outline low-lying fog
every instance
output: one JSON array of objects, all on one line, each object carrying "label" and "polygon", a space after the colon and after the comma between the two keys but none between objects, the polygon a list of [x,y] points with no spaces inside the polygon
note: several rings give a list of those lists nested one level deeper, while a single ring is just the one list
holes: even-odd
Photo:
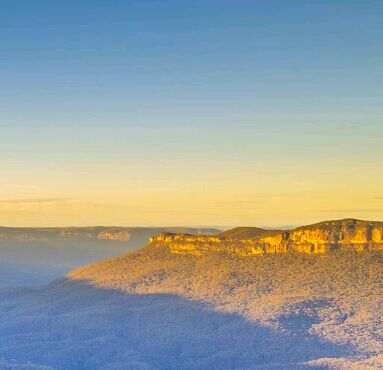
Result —
[{"label": "low-lying fog", "polygon": [[39,242],[31,241],[2,241],[0,244],[0,289],[9,287],[38,285],[47,283],[62,276],[67,272],[74,268],[93,261],[103,259],[128,252],[140,246],[121,242],[109,241],[68,241],[64,242],[50,241]]},{"label": "low-lying fog", "polygon": [[[40,285],[48,283],[63,276],[68,272],[75,268],[91,262],[127,253],[145,245],[149,237],[156,235],[160,232],[165,231],[183,232],[195,234],[202,233],[213,234],[220,231],[215,229],[187,228],[155,228],[145,227],[115,228],[91,227],[91,228],[1,228],[0,251],[0,289],[14,287]],[[121,241],[115,240],[105,240],[97,238],[100,232],[116,233],[117,238],[122,232],[125,240]]]}]

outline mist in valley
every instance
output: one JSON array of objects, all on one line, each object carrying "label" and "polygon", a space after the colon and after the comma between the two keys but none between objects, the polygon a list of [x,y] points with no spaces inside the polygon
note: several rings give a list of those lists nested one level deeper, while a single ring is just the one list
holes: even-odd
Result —
[{"label": "mist in valley", "polygon": [[145,245],[149,238],[165,231],[174,232],[186,232],[192,234],[198,234],[202,233],[213,234],[219,232],[219,229],[178,227],[157,228],[133,227],[129,228],[113,227],[91,227],[89,228],[0,228],[0,289],[21,286],[31,286],[45,284],[63,276],[72,269],[91,262],[105,259],[132,251]]}]

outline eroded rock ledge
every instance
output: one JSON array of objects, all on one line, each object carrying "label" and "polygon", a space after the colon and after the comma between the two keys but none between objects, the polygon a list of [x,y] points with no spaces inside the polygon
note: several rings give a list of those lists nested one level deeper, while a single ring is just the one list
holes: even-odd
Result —
[{"label": "eroded rock ledge", "polygon": [[246,256],[253,255],[284,253],[291,251],[313,254],[324,254],[336,250],[362,251],[367,250],[378,250],[383,251],[383,222],[374,222],[351,219],[327,221],[290,230],[265,230],[257,228],[255,233],[248,228],[248,233],[251,237],[246,238],[246,231],[235,229],[231,232],[220,233],[215,236],[200,235],[196,236],[185,234],[162,233],[149,239],[149,245],[166,247],[173,253],[187,253],[199,255],[206,251],[227,252]]}]

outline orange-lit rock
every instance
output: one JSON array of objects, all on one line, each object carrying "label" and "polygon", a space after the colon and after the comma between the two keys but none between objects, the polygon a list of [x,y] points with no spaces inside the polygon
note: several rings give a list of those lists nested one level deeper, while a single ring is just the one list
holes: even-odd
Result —
[{"label": "orange-lit rock", "polygon": [[[164,233],[150,239],[149,244],[168,247],[173,253],[187,253],[200,254],[206,251],[227,252],[242,255],[256,255],[284,253],[291,251],[312,254],[325,254],[332,250],[339,250],[362,251],[366,249],[383,250],[383,222],[373,222],[350,219],[345,220],[329,221],[301,227],[288,231],[273,231],[256,228],[256,233],[248,228],[239,230],[235,228],[233,233],[229,231],[215,236],[175,234],[168,234]],[[247,230],[250,236],[246,238]],[[239,235],[238,239],[234,235]]]}]

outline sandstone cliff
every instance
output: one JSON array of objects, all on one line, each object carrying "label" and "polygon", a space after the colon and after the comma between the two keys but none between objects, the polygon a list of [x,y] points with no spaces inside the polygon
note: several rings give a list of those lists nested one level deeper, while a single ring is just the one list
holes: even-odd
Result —
[{"label": "sandstone cliff", "polygon": [[383,222],[374,222],[351,219],[343,219],[345,220],[327,221],[286,231],[276,230],[267,230],[256,228],[238,228],[215,236],[162,233],[155,237],[150,238],[149,245],[166,246],[172,253],[185,253],[200,254],[205,251],[228,252],[243,255],[256,255],[282,253],[293,251],[314,254],[323,254],[333,250],[349,250],[362,251],[367,249],[374,250],[383,250]]}]

